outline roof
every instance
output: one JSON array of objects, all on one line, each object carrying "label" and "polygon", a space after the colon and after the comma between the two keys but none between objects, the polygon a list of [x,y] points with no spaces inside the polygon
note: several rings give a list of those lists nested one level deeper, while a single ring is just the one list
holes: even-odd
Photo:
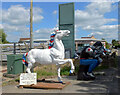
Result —
[{"label": "roof", "polygon": [[94,39],[85,39],[81,38],[83,39],[75,39],[75,41],[103,41],[104,42],[106,40]]},{"label": "roof", "polygon": [[49,41],[51,39],[34,39],[34,41]]},{"label": "roof", "polygon": [[[33,39],[33,41],[49,41],[49,39]],[[30,41],[30,38],[20,38],[19,42],[20,41]]]},{"label": "roof", "polygon": [[18,41],[23,41],[30,40],[30,38],[20,38],[21,39]]},{"label": "roof", "polygon": [[93,35],[90,37],[81,37],[81,39],[96,39]]}]

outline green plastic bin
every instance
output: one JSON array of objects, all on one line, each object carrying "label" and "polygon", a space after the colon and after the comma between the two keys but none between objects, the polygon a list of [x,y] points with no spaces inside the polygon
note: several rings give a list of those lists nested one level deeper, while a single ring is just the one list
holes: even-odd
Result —
[{"label": "green plastic bin", "polygon": [[19,74],[24,72],[25,70],[25,66],[22,62],[22,56],[24,55],[20,54],[14,54],[10,55],[7,55],[7,73],[10,74]]}]

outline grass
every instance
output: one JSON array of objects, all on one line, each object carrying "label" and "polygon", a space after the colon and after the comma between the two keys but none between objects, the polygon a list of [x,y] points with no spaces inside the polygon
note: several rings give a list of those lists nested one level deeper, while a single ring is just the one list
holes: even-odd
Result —
[{"label": "grass", "polygon": [[108,67],[110,66],[102,66],[104,65],[96,67],[94,71],[100,71],[106,69],[110,68]]},{"label": "grass", "polygon": [[37,67],[34,69],[35,74],[36,72],[37,74],[37,75],[38,80],[40,78],[44,78],[52,76],[56,76],[57,75],[56,66],[57,65],[41,65]]},{"label": "grass", "polygon": [[41,69],[43,70],[36,70],[35,73],[37,73],[37,78],[45,77],[50,76],[56,76],[57,74],[57,73],[50,71],[45,70]]},{"label": "grass", "polygon": [[61,68],[61,75],[69,75],[70,67],[71,66],[63,66],[65,67]]},{"label": "grass", "polygon": [[[36,73],[37,73],[38,80],[40,78],[50,77],[53,76],[57,76],[57,69],[56,65],[42,65],[38,67],[33,71]],[[69,63],[65,63],[67,64],[61,65],[61,75],[64,76],[62,75],[67,75],[68,77],[69,73],[69,72],[71,68],[71,67]],[[77,61],[73,60],[75,67],[75,71],[76,73],[79,69],[79,60]]]},{"label": "grass", "polygon": [[116,68],[118,67],[118,61],[119,63],[118,57],[115,57],[114,62],[115,60],[115,64],[112,66]]},{"label": "grass", "polygon": [[3,82],[2,85],[3,86],[14,84],[17,84],[19,82],[19,78],[15,78],[17,79],[13,79],[8,81]]}]

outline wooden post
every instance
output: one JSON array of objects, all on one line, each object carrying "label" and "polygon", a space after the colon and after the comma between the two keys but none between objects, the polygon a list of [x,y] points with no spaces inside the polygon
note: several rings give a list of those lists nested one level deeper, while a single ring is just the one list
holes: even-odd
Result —
[{"label": "wooden post", "polygon": [[26,43],[24,40],[24,43],[26,48],[26,52],[30,51],[29,50],[29,47]]},{"label": "wooden post", "polygon": [[16,43],[14,43],[14,49],[13,53],[16,54]]},{"label": "wooden post", "polygon": [[34,48],[33,45],[33,0],[31,0],[30,13],[30,49]]}]

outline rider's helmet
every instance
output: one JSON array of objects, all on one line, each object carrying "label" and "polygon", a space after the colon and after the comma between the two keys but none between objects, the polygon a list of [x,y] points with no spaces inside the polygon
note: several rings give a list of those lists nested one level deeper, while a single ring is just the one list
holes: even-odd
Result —
[{"label": "rider's helmet", "polygon": [[96,47],[99,46],[103,46],[103,44],[99,41],[98,41],[94,44],[92,45]]},{"label": "rider's helmet", "polygon": [[105,50],[105,49],[103,45],[100,41],[98,41],[94,44],[93,45],[95,49],[96,50],[100,53],[104,55],[106,54],[104,54]]},{"label": "rider's helmet", "polygon": [[94,49],[99,49],[104,46],[103,45],[100,41],[98,41],[94,44],[92,45],[96,48]]}]

